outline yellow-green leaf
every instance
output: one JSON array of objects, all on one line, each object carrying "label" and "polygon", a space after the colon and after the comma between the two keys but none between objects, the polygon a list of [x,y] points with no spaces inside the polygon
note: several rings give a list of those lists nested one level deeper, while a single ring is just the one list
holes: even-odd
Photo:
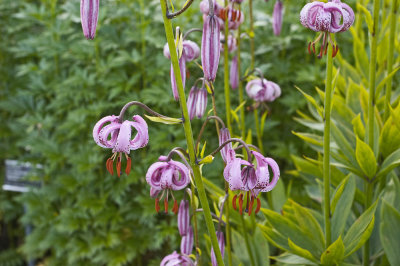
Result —
[{"label": "yellow-green leaf", "polygon": [[377,164],[374,153],[373,152],[369,145],[364,142],[357,137],[356,146],[356,159],[360,167],[365,175],[370,178],[374,177],[375,174],[377,169]]},{"label": "yellow-green leaf", "polygon": [[200,161],[199,164],[208,164],[212,162],[214,158],[212,155],[209,155],[207,156]]},{"label": "yellow-green leaf", "polygon": [[345,247],[344,246],[341,236],[339,236],[339,238],[327,248],[321,256],[321,264],[324,265],[339,265],[339,263],[343,260]]},{"label": "yellow-green leaf", "polygon": [[178,124],[182,122],[182,120],[177,118],[165,117],[157,117],[145,115],[146,118],[152,121],[157,123],[170,124]]},{"label": "yellow-green leaf", "polygon": [[310,260],[315,261],[315,259],[310,252],[306,249],[300,247],[293,242],[292,242],[290,238],[288,238],[288,244],[292,252],[293,253],[302,257]]}]

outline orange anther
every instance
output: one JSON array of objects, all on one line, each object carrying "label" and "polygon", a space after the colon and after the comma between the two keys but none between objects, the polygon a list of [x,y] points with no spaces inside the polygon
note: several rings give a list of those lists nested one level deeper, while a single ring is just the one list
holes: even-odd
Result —
[{"label": "orange anther", "polygon": [[168,213],[168,201],[166,196],[164,199],[164,203],[165,213]]},{"label": "orange anther", "polygon": [[233,199],[232,200],[232,205],[234,210],[237,210],[237,206],[236,203],[237,199],[237,195],[234,195]]},{"label": "orange anther", "polygon": [[108,160],[107,158],[106,167],[108,172],[112,175],[113,175],[113,162],[111,158],[109,158]]},{"label": "orange anther", "polygon": [[178,214],[178,204],[176,199],[175,198],[173,208],[172,210],[176,216],[177,212]]},{"label": "orange anther", "polygon": [[159,212],[160,208],[159,202],[159,198],[156,198],[155,201],[155,209],[157,213]]},{"label": "orange anther", "polygon": [[250,216],[252,212],[254,202],[254,198],[252,195],[251,200],[249,206],[248,215]]},{"label": "orange anther", "polygon": [[127,163],[125,171],[125,172],[128,176],[131,170],[131,158],[128,158],[127,161]]},{"label": "orange anther", "polygon": [[261,208],[261,201],[258,197],[257,200],[257,206],[255,212],[256,215],[260,210]]},{"label": "orange anther", "polygon": [[118,159],[116,168],[117,172],[117,176],[120,177],[121,173],[121,161],[120,156]]}]

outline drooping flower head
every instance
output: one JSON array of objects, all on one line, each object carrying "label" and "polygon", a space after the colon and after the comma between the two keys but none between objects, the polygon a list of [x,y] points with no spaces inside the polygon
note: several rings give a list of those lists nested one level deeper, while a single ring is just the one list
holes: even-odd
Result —
[{"label": "drooping flower head", "polygon": [[[224,235],[223,232],[219,231],[217,231],[216,234],[218,242],[219,248],[220,249],[222,258],[224,257],[224,253],[225,245]],[[211,258],[212,266],[218,266],[216,257],[212,246],[211,249]]]},{"label": "drooping flower head", "polygon": [[283,4],[281,0],[277,0],[274,6],[273,17],[273,31],[276,36],[280,35],[282,27],[283,8]]},{"label": "drooping flower head", "polygon": [[319,42],[322,37],[323,41],[320,52],[318,56],[320,58],[327,52],[327,48],[329,44],[333,47],[333,58],[338,53],[338,46],[333,43],[329,33],[336,33],[346,31],[351,27],[355,19],[353,10],[347,4],[343,3],[339,0],[334,0],[327,3],[316,1],[306,4],[300,12],[300,21],[303,26],[317,32],[322,32],[315,41],[309,43],[308,49],[311,54],[311,48],[315,54],[315,44]]},{"label": "drooping flower head", "polygon": [[218,68],[220,56],[220,44],[219,21],[215,15],[208,15],[204,22],[203,26],[203,30],[201,50],[201,58],[204,76],[207,81],[213,81],[215,80]]},{"label": "drooping flower head", "polygon": [[[262,154],[252,151],[256,164],[250,162],[239,158],[232,159],[226,166],[224,170],[224,178],[229,184],[229,188],[233,191],[241,191],[233,197],[232,201],[233,207],[235,210],[239,207],[239,213],[242,214],[244,201],[246,200],[246,209],[249,215],[252,213],[254,202],[257,201],[257,206],[255,212],[257,214],[261,207],[261,202],[257,195],[261,192],[268,192],[274,188],[279,178],[280,173],[279,171],[279,167],[273,159],[264,157]],[[270,180],[269,167],[270,167],[273,174],[272,180]],[[245,194],[248,199],[245,199]],[[236,204],[238,200],[239,205]]]},{"label": "drooping flower head", "polygon": [[[163,156],[160,156],[159,161],[151,165],[148,170],[146,174],[146,181],[151,187],[154,191],[158,191],[158,193],[153,192],[153,194],[156,194],[155,206],[157,213],[160,209],[159,202],[165,196],[164,200],[164,204],[165,212],[168,213],[168,197],[170,193],[173,198],[174,202],[172,211],[176,214],[178,211],[178,205],[176,200],[173,195],[172,191],[182,190],[190,183],[190,179],[189,170],[184,164],[173,160],[167,160],[167,157]],[[158,196],[161,191],[162,191],[161,196]]]},{"label": "drooping flower head", "polygon": [[[228,143],[221,149],[220,153],[222,158],[225,163],[229,163],[231,161],[235,158],[236,154],[232,146],[232,143]],[[219,139],[219,145],[221,145],[225,142],[231,138],[230,133],[228,128],[223,128],[220,130]]]},{"label": "drooping flower head", "polygon": [[258,78],[258,79],[251,80],[246,86],[246,91],[249,97],[256,101],[261,102],[271,102],[273,101],[281,95],[281,90],[279,86],[275,83],[271,81],[269,81],[265,79]]},{"label": "drooping flower head", "polygon": [[[132,117],[132,121],[126,120],[122,122],[120,121],[118,116],[111,115],[113,116],[106,116],[97,122],[93,130],[93,137],[97,145],[104,148],[108,148],[112,149],[113,154],[107,161],[106,166],[111,175],[113,175],[114,169],[114,161],[117,160],[116,168],[118,177],[121,175],[121,168],[122,154],[125,154],[127,161],[125,172],[129,175],[131,168],[131,159],[129,156],[131,150],[142,148],[147,145],[149,138],[147,124],[141,116],[137,115]],[[132,128],[136,129],[137,133],[133,139],[131,138],[132,134]]]},{"label": "drooping flower head", "polygon": [[87,39],[94,39],[96,31],[98,20],[99,4],[99,0],[81,0],[80,6],[81,22],[82,27],[84,35]]},{"label": "drooping flower head", "polygon": [[191,259],[188,256],[179,254],[175,251],[172,254],[168,255],[161,261],[160,266],[193,266],[195,265]]},{"label": "drooping flower head", "polygon": [[[229,6],[225,8],[217,3],[218,2],[214,1],[214,13],[216,17],[219,22],[220,30],[223,31],[225,26],[225,20],[229,19],[228,20],[228,28],[231,30],[236,30],[240,24],[244,23],[244,16],[243,12],[233,8],[233,6]],[[200,10],[203,14],[203,20],[205,21],[210,11],[209,6],[209,0],[203,0],[200,4]],[[237,0],[236,3],[242,2],[241,0]]]},{"label": "drooping flower head", "polygon": [[191,120],[195,117],[200,118],[202,118],[205,112],[207,105],[207,91],[204,87],[198,88],[195,86],[193,86],[190,91],[188,97],[187,103],[190,120]]},{"label": "drooping flower head", "polygon": [[[186,79],[186,63],[191,61],[199,57],[200,51],[200,49],[197,44],[193,42],[188,40],[184,40],[182,43],[182,52],[181,54],[177,53],[179,58],[179,63],[183,87],[185,87]],[[171,64],[170,76],[171,80],[171,85],[174,98],[177,102],[179,100],[179,96],[173,68],[172,63]],[[164,46],[163,52],[165,57],[169,59],[171,58],[168,43]]]}]

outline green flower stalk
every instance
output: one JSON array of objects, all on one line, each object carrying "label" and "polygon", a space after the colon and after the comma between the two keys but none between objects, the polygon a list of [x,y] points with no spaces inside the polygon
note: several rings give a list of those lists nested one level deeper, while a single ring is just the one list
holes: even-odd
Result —
[{"label": "green flower stalk", "polygon": [[176,51],[174,40],[172,25],[171,21],[166,17],[167,11],[167,6],[165,0],[160,0],[166,36],[171,55],[171,59],[177,84],[180,104],[183,117],[183,124],[189,153],[190,165],[192,168],[195,182],[197,187],[199,199],[204,212],[204,217],[211,241],[212,246],[215,252],[218,265],[224,265],[224,264],[219,247],[215,229],[212,219],[211,213],[201,175],[199,166],[196,162],[196,159],[194,145],[193,134],[189,117],[188,110],[186,103],[185,93],[184,91],[180,73],[179,63]]}]

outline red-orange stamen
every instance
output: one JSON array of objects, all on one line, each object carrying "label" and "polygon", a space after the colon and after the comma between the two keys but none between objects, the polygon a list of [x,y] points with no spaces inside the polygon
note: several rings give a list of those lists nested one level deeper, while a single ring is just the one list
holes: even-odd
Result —
[{"label": "red-orange stamen", "polygon": [[106,167],[108,172],[112,175],[113,175],[113,161],[110,157],[108,160],[107,158]]},{"label": "red-orange stamen", "polygon": [[131,170],[131,158],[128,158],[127,161],[127,163],[125,171],[126,174],[129,175]]},{"label": "red-orange stamen", "polygon": [[257,206],[255,212],[256,215],[260,210],[261,208],[261,201],[258,197],[257,200]]},{"label": "red-orange stamen", "polygon": [[174,199],[174,203],[172,211],[173,211],[175,215],[178,213],[178,204],[176,199]]},{"label": "red-orange stamen", "polygon": [[250,216],[251,215],[254,203],[254,198],[252,195],[251,200],[249,206],[248,215]]},{"label": "red-orange stamen", "polygon": [[243,207],[243,194],[240,194],[239,199],[239,211],[240,215],[242,215]]},{"label": "red-orange stamen", "polygon": [[166,196],[164,199],[164,203],[165,213],[168,213],[168,200]]},{"label": "red-orange stamen", "polygon": [[232,200],[232,205],[234,210],[237,210],[237,203],[236,205],[237,201],[237,196],[239,195],[234,195],[233,199]]},{"label": "red-orange stamen", "polygon": [[160,211],[159,198],[156,198],[155,201],[155,209],[157,213]]},{"label": "red-orange stamen", "polygon": [[120,177],[121,173],[121,159],[122,158],[118,157],[117,162],[117,167],[116,168],[117,172],[117,176]]}]

